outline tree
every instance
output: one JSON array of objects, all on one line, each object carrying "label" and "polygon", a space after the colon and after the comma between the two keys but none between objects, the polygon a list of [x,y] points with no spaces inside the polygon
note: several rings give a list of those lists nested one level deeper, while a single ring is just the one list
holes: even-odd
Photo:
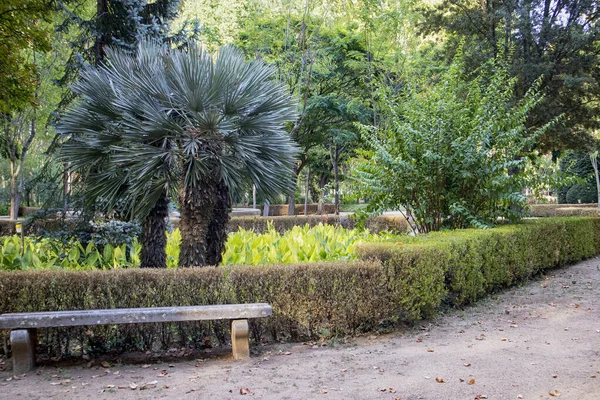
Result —
[{"label": "tree", "polygon": [[598,166],[598,151],[596,151],[591,154],[590,153],[590,158],[594,171],[598,201],[598,206],[600,209],[600,176]]},{"label": "tree", "polygon": [[528,130],[525,123],[530,111],[542,101],[535,85],[516,106],[512,101],[515,79],[509,79],[507,69],[498,64],[490,63],[486,66],[494,72],[481,71],[478,77],[469,82],[462,78],[463,60],[459,54],[446,73],[438,77],[436,84],[419,89],[413,85],[397,98],[388,92],[381,93],[387,105],[380,128],[364,127],[364,134],[371,147],[357,167],[363,196],[373,198],[369,206],[376,211],[391,209],[404,211],[418,232],[428,232],[438,230],[444,225],[454,228],[485,227],[495,224],[498,218],[519,219],[527,199],[520,193],[528,184],[528,166],[534,156],[530,149],[541,130]]},{"label": "tree", "polygon": [[558,203],[568,204],[587,203],[593,203],[598,201],[594,167],[589,153],[580,151],[566,151],[561,156],[559,162],[560,170],[566,175],[575,178],[558,188]]},{"label": "tree", "polygon": [[182,239],[179,266],[218,265],[225,242],[231,195],[251,181],[264,196],[274,196],[289,188],[291,172],[297,150],[283,126],[296,118],[295,105],[283,86],[274,80],[274,69],[258,61],[245,63],[243,54],[231,47],[224,47],[214,59],[198,45],[190,44],[188,50],[169,49],[159,44],[144,41],[135,56],[121,49],[107,49],[107,63],[85,71],[73,90],[82,100],[61,119],[59,127],[61,133],[70,137],[62,146],[61,159],[69,163],[73,171],[84,171],[90,195],[103,198],[113,205],[125,197],[133,215],[145,219],[165,193],[179,197],[181,209],[181,227]]},{"label": "tree", "polygon": [[12,113],[35,103],[34,95],[37,85],[37,67],[34,60],[30,57],[31,51],[49,51],[51,47],[49,35],[52,28],[49,24],[55,10],[55,2],[48,0],[3,0],[0,6],[0,83],[2,90],[0,97],[0,113]]},{"label": "tree", "polygon": [[[181,0],[160,0],[156,1],[140,0],[94,0],[95,9],[91,10],[87,1],[80,2],[70,9],[64,8],[66,17],[57,30],[62,31],[70,31],[76,24],[80,32],[75,35],[70,45],[72,49],[64,75],[59,82],[63,86],[70,84],[75,80],[86,65],[100,65],[104,60],[107,48],[111,46],[118,47],[132,54],[136,53],[140,41],[145,38],[182,45],[196,33],[196,29],[188,33],[185,25],[177,32],[173,33],[169,28],[170,22],[178,16]],[[161,198],[157,198],[152,210],[142,222],[142,242],[141,265],[145,267],[166,267],[166,220],[169,202],[166,191]],[[68,91],[57,108],[62,110],[74,100],[74,92]],[[102,211],[102,205],[88,200],[86,206],[94,211]],[[91,194],[85,193],[85,181],[81,189],[84,197],[91,198]],[[67,178],[65,173],[64,185],[66,194]],[[97,169],[103,169],[98,165],[93,166]]]},{"label": "tree", "polygon": [[422,27],[425,33],[444,33],[447,39],[442,53],[449,61],[461,42],[465,44],[466,69],[471,72],[483,64],[491,57],[501,57],[510,67],[510,75],[517,78],[516,91],[517,98],[521,98],[535,81],[539,80],[541,92],[545,95],[544,100],[532,113],[528,122],[529,126],[542,126],[560,115],[566,115],[562,123],[556,125],[538,139],[538,147],[543,151],[566,149],[586,150],[596,142],[590,132],[600,127],[600,120],[597,115],[598,97],[600,93],[600,81],[597,67],[600,61],[598,49],[600,31],[598,2],[594,0],[562,0],[482,1],[460,0],[446,0],[437,5],[425,10],[425,18]]}]

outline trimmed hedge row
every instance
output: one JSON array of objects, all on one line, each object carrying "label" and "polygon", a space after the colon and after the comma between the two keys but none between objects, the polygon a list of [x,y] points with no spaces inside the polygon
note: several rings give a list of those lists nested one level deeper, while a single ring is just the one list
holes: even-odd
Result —
[{"label": "trimmed hedge row", "polygon": [[[0,272],[0,313],[56,310],[266,302],[273,306],[274,317],[251,323],[253,340],[293,340],[351,334],[376,329],[398,321],[412,321],[433,316],[444,304],[459,306],[471,302],[489,293],[546,270],[588,258],[600,253],[600,218],[548,218],[486,230],[469,230],[432,234],[417,238],[405,237],[402,242],[364,244],[360,246],[361,261],[350,263],[325,263],[281,266],[229,267],[165,270],[118,270],[83,272],[74,271]],[[226,343],[229,328],[226,322],[212,321],[195,323],[149,324],[142,326],[113,326],[41,330],[40,336],[47,355],[63,354],[74,348],[82,348],[89,353],[116,350],[166,348],[181,346],[202,346],[205,336],[215,337],[220,343]],[[7,343],[8,331],[0,332],[3,342]]]},{"label": "trimmed hedge row", "polygon": [[574,216],[592,216],[596,217],[600,216],[600,210],[596,204],[537,204],[535,205],[531,205],[529,214],[533,217],[556,217],[563,216],[561,217]]},{"label": "trimmed hedge row", "polygon": [[600,218],[573,217],[569,218],[549,218],[526,221],[520,224],[503,226],[487,230],[469,229],[445,233],[439,232],[415,238],[408,237],[394,245],[387,243],[374,243],[358,244],[357,250],[362,260],[376,259],[383,262],[384,269],[393,275],[404,274],[404,278],[399,281],[406,286],[406,296],[399,300],[409,319],[416,319],[422,316],[430,316],[444,301],[454,306],[460,306],[472,302],[492,292],[533,276],[547,269],[563,266],[600,254]]},{"label": "trimmed hedge row", "polygon": [[[269,205],[269,216],[288,216],[288,211],[289,207],[288,204],[278,204],[274,205]],[[335,204],[329,203],[323,203],[323,214],[331,214],[335,213]],[[313,214],[317,214],[318,208],[318,204],[313,203],[309,204],[307,210],[309,215]],[[293,212],[297,215],[303,215],[304,211],[304,204],[296,204]],[[258,206],[258,207],[262,212],[264,209],[264,205]]]},{"label": "trimmed hedge row", "polygon": [[[303,226],[307,224],[311,227],[318,225],[320,223],[331,225],[340,225],[346,228],[353,229],[356,223],[354,218],[346,216],[324,215],[310,215],[308,216],[287,216],[265,217],[235,217],[230,219],[228,228],[230,232],[235,232],[240,228],[248,230],[253,230],[258,233],[262,233],[266,231],[269,223],[272,223],[275,230],[281,233],[291,229],[295,226]],[[371,217],[366,220],[365,225],[371,232],[376,233],[384,231],[388,231],[398,233],[405,233],[408,229],[408,223],[404,217],[395,215],[393,216],[381,216]]]}]

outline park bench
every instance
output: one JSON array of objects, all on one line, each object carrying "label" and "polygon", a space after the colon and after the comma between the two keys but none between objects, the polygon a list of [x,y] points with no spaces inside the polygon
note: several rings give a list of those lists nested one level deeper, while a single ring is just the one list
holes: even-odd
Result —
[{"label": "park bench", "polygon": [[232,350],[234,359],[243,359],[249,357],[248,319],[272,316],[272,309],[270,305],[262,303],[238,304],[194,306],[143,308],[86,310],[0,314],[0,329],[11,330],[10,339],[13,358],[13,370],[15,374],[21,374],[31,370],[35,364],[36,329],[41,328],[83,326],[170,322],[231,319],[231,332]]}]

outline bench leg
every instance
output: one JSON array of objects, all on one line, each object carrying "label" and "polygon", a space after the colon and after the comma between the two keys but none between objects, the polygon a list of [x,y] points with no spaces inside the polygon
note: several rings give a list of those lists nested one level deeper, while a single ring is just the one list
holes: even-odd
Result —
[{"label": "bench leg", "polygon": [[233,320],[231,323],[231,335],[233,358],[236,360],[245,359],[249,358],[249,335],[248,320]]},{"label": "bench leg", "polygon": [[33,369],[35,365],[35,355],[37,339],[35,329],[24,329],[22,330],[12,330],[10,334],[10,338],[13,361],[13,373],[18,375],[25,373]]}]

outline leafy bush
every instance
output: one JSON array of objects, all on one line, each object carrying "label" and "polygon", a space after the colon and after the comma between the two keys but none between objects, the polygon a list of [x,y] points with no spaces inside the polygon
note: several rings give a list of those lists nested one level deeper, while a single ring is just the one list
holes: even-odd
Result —
[{"label": "leafy bush", "polygon": [[17,235],[4,238],[0,251],[0,269],[9,271],[22,270],[57,269],[88,270],[102,268],[125,268],[139,265],[139,253],[141,248],[136,239],[129,245],[123,244],[119,246],[114,246],[108,243],[99,248],[91,241],[85,246],[77,241],[64,242],[54,239],[39,239],[26,237],[24,249],[21,249],[21,238]]},{"label": "leafy bush", "polygon": [[507,68],[497,64],[487,63],[492,73],[480,71],[481,75],[468,82],[462,77],[463,61],[459,54],[447,73],[438,76],[437,83],[419,92],[412,84],[398,97],[382,89],[383,122],[380,127],[364,127],[363,133],[371,148],[358,163],[358,176],[361,186],[361,195],[370,199],[370,208],[375,210],[392,209],[406,209],[407,214],[413,217],[419,232],[439,231],[443,224],[455,228],[493,226],[499,218],[520,219],[527,199],[521,194],[522,188],[536,184],[530,178],[532,152],[528,153],[536,138],[544,130],[529,131],[525,124],[528,114],[541,100],[535,85],[515,106],[513,99],[515,80],[510,78]]},{"label": "leafy bush", "polygon": [[[428,283],[420,289],[411,284],[405,289],[417,292],[403,300],[407,312],[415,318],[421,315],[430,315],[430,311],[436,309],[444,298],[454,306],[472,302],[486,294],[528,278],[546,269],[561,266],[600,254],[600,218],[579,218],[546,218],[513,225],[507,225],[487,230],[466,229],[450,232],[438,232],[416,237],[405,237],[402,242],[390,243],[363,243],[356,246],[360,259],[378,259],[383,261],[385,267],[406,274],[411,280],[413,275]],[[432,288],[430,292],[424,289],[428,286]]]},{"label": "leafy bush", "polygon": [[563,217],[572,216],[600,216],[600,209],[598,209],[597,204],[538,204],[536,205],[530,205],[530,209],[529,214],[534,217],[555,217],[559,216]]},{"label": "leafy bush", "polygon": [[595,182],[588,182],[584,183],[577,183],[571,186],[566,193],[566,204],[577,204],[596,203],[597,205],[598,197],[597,190]]},{"label": "leafy bush", "polygon": [[[341,226],[345,228],[352,229],[356,227],[356,219],[352,216],[348,217],[344,216],[326,215],[320,216],[316,215],[298,216],[253,217],[235,217],[230,219],[229,224],[229,232],[234,233],[240,229],[251,230],[257,233],[264,233],[268,228],[270,223],[276,231],[282,233],[296,226],[303,226],[307,224],[312,227],[320,224]],[[367,218],[363,226],[374,233],[386,231],[399,234],[407,233],[408,227],[408,223],[404,217],[397,215],[382,215]]]},{"label": "leafy bush", "polygon": [[295,226],[291,229],[281,234],[274,229],[271,223],[266,232],[259,234],[242,229],[230,236],[226,244],[226,248],[223,258],[223,264],[228,265],[242,264],[247,265],[274,264],[282,264],[355,259],[354,248],[358,241],[371,241],[388,239],[391,235],[373,235],[366,231],[348,230],[338,226],[320,224],[310,228],[308,224],[303,227]]},{"label": "leafy bush", "polygon": [[568,151],[561,157],[559,164],[561,171],[566,174],[576,177],[580,181],[575,181],[563,186],[558,189],[558,203],[563,204],[592,203],[597,203],[597,191],[593,167],[590,161],[590,155],[584,152]]},{"label": "leafy bush", "polygon": [[[371,234],[367,231],[349,230],[339,226],[319,224],[311,227],[307,224],[303,227],[296,226],[282,234],[278,233],[271,222],[265,232],[259,233],[242,229],[235,233],[230,233],[226,245],[222,263],[227,265],[279,263],[286,264],[292,263],[343,260],[355,259],[354,246],[357,241],[363,240],[376,241],[388,239],[395,236],[388,234]],[[73,239],[66,241],[54,238],[27,238],[23,257],[19,236],[6,238],[0,252],[2,259],[0,270],[48,269],[59,268],[77,270],[99,268],[124,268],[139,267],[141,246],[135,238],[130,240],[132,231],[139,228],[130,224],[115,223],[102,225],[99,229],[105,229],[97,235],[98,244],[94,241],[90,241],[85,244]],[[167,266],[171,268],[177,267],[181,242],[181,232],[177,229],[167,233]]]},{"label": "leafy bush", "polygon": [[[538,220],[486,230],[470,230],[437,233],[415,238],[404,236],[401,241],[359,244],[360,261],[260,266],[236,266],[171,269],[142,269],[91,271],[34,271],[0,272],[0,313],[63,310],[267,302],[274,307],[273,317],[250,322],[253,340],[294,340],[345,335],[387,327],[395,321],[413,321],[433,315],[443,303],[461,305],[474,301],[484,295],[551,268],[565,265],[600,253],[600,218],[555,218]],[[67,349],[78,346],[85,352],[96,351],[163,348],[199,345],[209,335],[226,344],[229,326],[226,321],[201,322],[163,324],[125,325],[40,330],[39,336],[47,355],[59,355]],[[8,342],[8,331],[0,331],[0,341]]]}]

